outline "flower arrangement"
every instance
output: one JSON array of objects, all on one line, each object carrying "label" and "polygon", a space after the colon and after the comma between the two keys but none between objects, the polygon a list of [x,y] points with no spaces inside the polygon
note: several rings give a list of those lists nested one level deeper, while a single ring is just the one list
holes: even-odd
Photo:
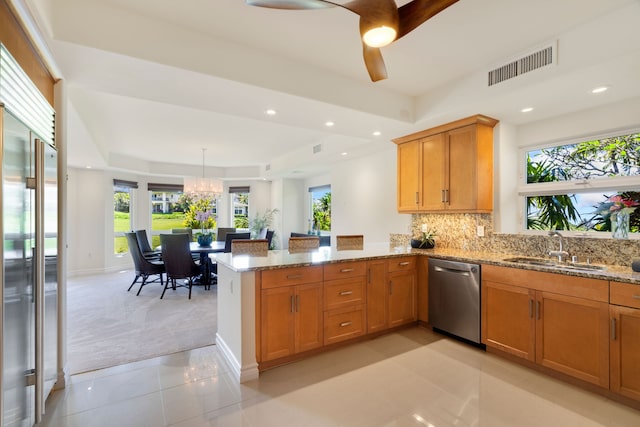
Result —
[{"label": "flower arrangement", "polygon": [[193,229],[201,229],[201,234],[209,234],[209,230],[216,228],[216,222],[213,207],[213,201],[209,199],[202,199],[195,201],[190,205],[188,210],[185,214],[185,227]]},{"label": "flower arrangement", "polygon": [[619,211],[623,211],[630,214],[636,209],[636,207],[640,206],[640,202],[630,199],[625,198],[621,195],[610,196],[607,200],[611,203],[609,210],[612,212]]}]

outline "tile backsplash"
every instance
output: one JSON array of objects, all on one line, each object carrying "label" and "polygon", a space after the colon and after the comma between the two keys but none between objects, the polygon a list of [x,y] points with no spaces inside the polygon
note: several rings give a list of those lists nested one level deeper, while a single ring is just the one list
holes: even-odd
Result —
[{"label": "tile backsplash", "polygon": [[[493,229],[493,214],[413,214],[411,228],[406,235],[392,235],[391,239],[402,244],[408,244],[408,240],[413,236],[420,235],[421,225],[426,224],[437,232],[436,240],[436,246],[442,248],[450,248],[484,252],[504,253],[538,257],[548,257],[548,250],[558,250],[558,239],[543,235],[507,234],[495,233]],[[564,236],[565,248],[570,254],[578,257],[578,262],[585,262],[589,259],[593,263],[630,266],[633,259],[640,259],[640,240],[623,240],[607,238],[569,237]],[[484,229],[484,237],[477,236],[477,227],[481,225]]]}]

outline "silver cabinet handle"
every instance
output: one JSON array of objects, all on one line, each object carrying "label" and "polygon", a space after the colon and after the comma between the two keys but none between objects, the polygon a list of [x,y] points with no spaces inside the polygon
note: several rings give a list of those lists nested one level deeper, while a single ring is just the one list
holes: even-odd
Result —
[{"label": "silver cabinet handle", "polygon": [[415,203],[418,204],[419,204],[419,193],[420,192],[416,191],[415,196]]},{"label": "silver cabinet handle", "polygon": [[352,272],[356,269],[352,268],[344,268],[346,269],[341,269],[340,272],[343,273],[347,273]]},{"label": "silver cabinet handle", "polygon": [[540,308],[540,302],[538,301],[536,301],[536,317],[539,321],[541,317]]},{"label": "silver cabinet handle", "polygon": [[445,202],[448,203],[449,203],[449,190],[448,189],[444,190],[445,192]]},{"label": "silver cabinet handle", "polygon": [[341,296],[345,296],[354,294],[353,293],[353,291],[343,291],[338,294]]},{"label": "silver cabinet handle", "polygon": [[445,189],[441,190],[441,202],[444,203],[445,203],[445,190],[443,190]]},{"label": "silver cabinet handle", "polygon": [[407,262],[401,262],[397,264],[400,266],[407,266],[411,263]]},{"label": "silver cabinet handle", "polygon": [[289,279],[299,279],[303,277],[303,275],[301,274],[296,274],[292,275],[287,275],[286,278]]},{"label": "silver cabinet handle", "polygon": [[640,295],[633,294],[632,297],[634,299],[640,299]]},{"label": "silver cabinet handle", "polygon": [[617,331],[616,318],[612,318],[611,321],[611,336],[614,341],[617,339],[616,335]]},{"label": "silver cabinet handle", "polygon": [[338,326],[343,327],[349,326],[353,323],[350,321],[345,321],[347,322],[343,322]]},{"label": "silver cabinet handle", "polygon": [[533,299],[529,299],[529,317],[532,318],[533,318],[533,303],[534,303]]}]

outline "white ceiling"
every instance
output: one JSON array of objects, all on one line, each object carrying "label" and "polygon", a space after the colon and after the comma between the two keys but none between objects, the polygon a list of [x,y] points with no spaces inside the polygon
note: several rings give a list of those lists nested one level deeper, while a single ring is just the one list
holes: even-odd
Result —
[{"label": "white ceiling", "polygon": [[[225,179],[279,176],[307,176],[326,172],[328,164],[390,147],[390,139],[473,114],[481,113],[517,125],[640,96],[640,32],[636,31],[640,13],[640,0],[461,0],[403,38],[382,50],[390,78],[370,83],[362,58],[357,16],[342,8],[307,11],[286,11],[252,7],[236,0],[24,0],[43,33],[67,88],[68,161],[71,166],[127,169],[145,173],[182,175],[202,165],[202,148],[206,148],[207,170]],[[488,88],[487,71],[549,43],[557,43],[558,64]],[[589,93],[591,88],[605,84],[612,88],[598,97]],[[263,114],[268,107],[278,110],[276,117]],[[536,109],[524,115],[520,109],[529,105]],[[312,148],[321,143],[322,153],[314,155]],[[336,123],[331,129],[323,125],[328,119]],[[375,129],[383,133],[376,138],[372,134]]]}]

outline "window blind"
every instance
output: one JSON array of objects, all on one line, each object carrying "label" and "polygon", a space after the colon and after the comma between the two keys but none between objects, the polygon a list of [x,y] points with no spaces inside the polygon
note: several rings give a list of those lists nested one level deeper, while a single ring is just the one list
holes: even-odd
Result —
[{"label": "window blind", "polygon": [[237,186],[233,187],[229,187],[229,192],[230,194],[237,193],[249,193],[250,191],[250,186]]},{"label": "window blind", "polygon": [[175,184],[153,183],[148,183],[148,191],[165,192],[184,192],[184,185]]},{"label": "window blind", "polygon": [[138,187],[138,183],[133,181],[121,180],[117,179],[113,179],[113,185],[116,186],[129,188],[133,188],[137,189]]}]

